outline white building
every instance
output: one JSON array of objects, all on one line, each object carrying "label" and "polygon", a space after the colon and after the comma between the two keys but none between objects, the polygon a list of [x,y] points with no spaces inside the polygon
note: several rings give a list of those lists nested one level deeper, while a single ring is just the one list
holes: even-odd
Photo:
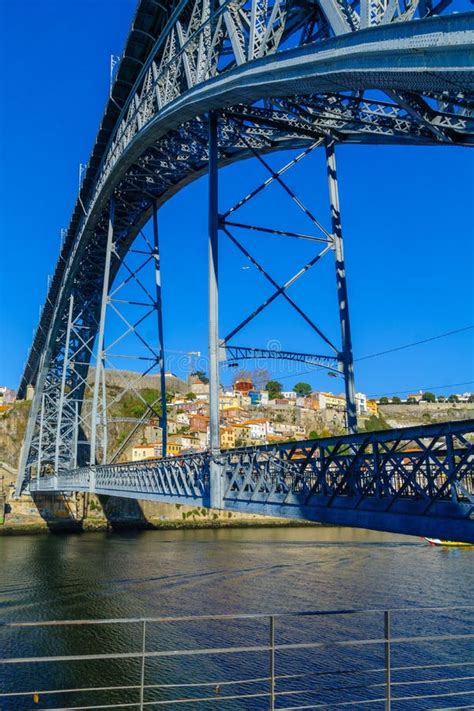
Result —
[{"label": "white building", "polygon": [[15,391],[4,386],[0,387],[0,404],[6,405],[15,403],[16,398],[16,393]]},{"label": "white building", "polygon": [[313,394],[313,398],[317,403],[319,409],[333,409],[343,411],[346,409],[346,401],[344,395],[334,395],[333,393],[325,392],[317,392]]},{"label": "white building", "polygon": [[132,448],[132,461],[140,461],[150,459],[158,458],[162,456],[162,447],[161,443],[154,443],[156,444],[143,445]]},{"label": "white building", "polygon": [[292,391],[286,391],[281,393],[281,398],[282,398],[290,400],[295,400],[297,399],[297,395],[296,392]]},{"label": "white building", "polygon": [[355,394],[356,410],[357,414],[359,415],[367,413],[368,410],[367,405],[367,396],[363,393],[360,392]]},{"label": "white building", "polygon": [[249,428],[251,435],[251,440],[264,440],[270,434],[274,432],[272,423],[268,420],[264,419],[252,419],[242,423],[244,426]]}]

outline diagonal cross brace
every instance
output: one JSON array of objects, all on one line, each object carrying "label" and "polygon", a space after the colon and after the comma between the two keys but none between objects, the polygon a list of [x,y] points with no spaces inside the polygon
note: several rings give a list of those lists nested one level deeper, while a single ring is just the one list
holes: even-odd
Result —
[{"label": "diagonal cross brace", "polygon": [[223,226],[223,230],[228,237],[235,245],[254,265],[277,290],[269,297],[251,314],[227,335],[224,339],[225,344],[279,296],[283,296],[290,304],[332,349],[337,353],[338,349],[324,334],[320,329],[306,314],[286,292],[290,286],[320,260],[331,248],[326,247],[314,257],[292,277],[282,285],[278,284],[269,274],[264,268],[232,234]]}]

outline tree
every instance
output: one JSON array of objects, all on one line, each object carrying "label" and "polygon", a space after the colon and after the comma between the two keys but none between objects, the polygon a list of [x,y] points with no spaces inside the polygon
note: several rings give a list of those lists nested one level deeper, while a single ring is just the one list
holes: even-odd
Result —
[{"label": "tree", "polygon": [[281,394],[282,390],[282,386],[280,382],[273,380],[267,381],[266,388],[265,388],[268,393],[270,399],[274,399],[278,398]]},{"label": "tree", "polygon": [[319,436],[318,432],[313,430],[311,431],[310,432],[308,438],[311,439],[317,439]]},{"label": "tree", "polygon": [[415,405],[418,404],[417,399],[413,397],[409,397],[408,399],[407,397],[407,404],[411,405]]},{"label": "tree", "polygon": [[386,422],[382,416],[377,416],[373,415],[366,421],[364,429],[367,432],[391,429],[387,422]]},{"label": "tree", "polygon": [[233,379],[234,386],[236,382],[241,381],[249,381],[253,382],[251,372],[247,370],[242,370],[242,369],[237,371]]},{"label": "tree", "polygon": [[300,397],[306,397],[310,395],[312,391],[312,390],[311,386],[307,383],[303,382],[299,382],[294,386],[293,391]]},{"label": "tree", "polygon": [[459,401],[458,395],[452,394],[448,397],[448,402],[451,403],[458,403]]},{"label": "tree", "polygon": [[447,399],[446,396],[442,395],[439,395],[437,399],[438,401],[438,402],[442,403],[446,402]]},{"label": "tree", "polygon": [[391,402],[393,404],[401,404],[401,399],[397,396],[393,396]]},{"label": "tree", "polygon": [[252,380],[254,384],[254,388],[258,391],[263,390],[271,378],[269,371],[265,368],[257,368],[252,371]]},{"label": "tree", "polygon": [[191,376],[197,378],[204,384],[205,384],[209,383],[209,379],[205,372],[205,371],[200,370],[196,370],[191,373]]},{"label": "tree", "polygon": [[192,401],[196,400],[196,394],[192,392],[188,392],[185,396],[185,399],[188,401]]},{"label": "tree", "polygon": [[384,396],[380,398],[379,403],[381,405],[385,405],[389,404],[389,402],[388,397]]},{"label": "tree", "polygon": [[469,395],[468,402],[470,403],[474,403],[474,393],[472,393]]},{"label": "tree", "polygon": [[422,396],[422,400],[429,403],[433,403],[436,402],[436,397],[433,393],[429,392],[425,392]]}]

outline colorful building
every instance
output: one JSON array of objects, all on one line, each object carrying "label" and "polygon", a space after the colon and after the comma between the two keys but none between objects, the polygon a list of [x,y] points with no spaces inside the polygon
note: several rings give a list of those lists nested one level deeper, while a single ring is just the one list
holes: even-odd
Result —
[{"label": "colorful building", "polygon": [[233,427],[220,427],[220,443],[222,449],[233,448],[236,446],[236,435],[235,431]]}]

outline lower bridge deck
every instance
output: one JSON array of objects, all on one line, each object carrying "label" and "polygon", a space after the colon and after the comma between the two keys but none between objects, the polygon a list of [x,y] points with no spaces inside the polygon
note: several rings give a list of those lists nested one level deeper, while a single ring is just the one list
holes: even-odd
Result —
[{"label": "lower bridge deck", "polygon": [[289,443],[228,450],[215,454],[208,452],[145,461],[85,467],[35,479],[30,484],[30,492],[61,493],[89,492],[101,495],[219,508],[231,511],[277,516],[474,543],[474,421],[470,420]]}]

